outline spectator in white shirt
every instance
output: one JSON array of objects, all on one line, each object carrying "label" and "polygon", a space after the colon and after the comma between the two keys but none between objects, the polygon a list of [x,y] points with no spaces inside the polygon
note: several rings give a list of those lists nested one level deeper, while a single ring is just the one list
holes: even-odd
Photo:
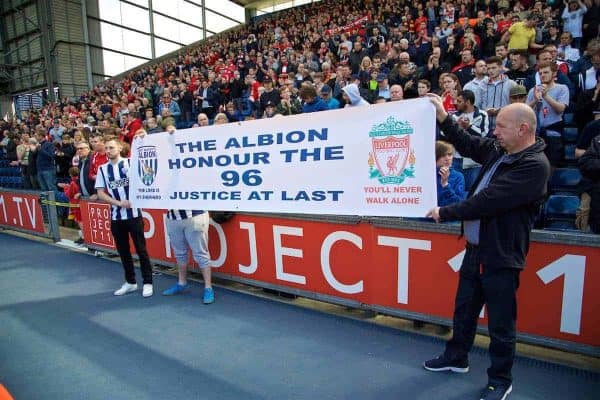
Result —
[{"label": "spectator in white shirt", "polygon": [[564,0],[565,7],[562,14],[563,24],[563,30],[572,34],[573,40],[572,46],[578,48],[580,47],[582,35],[583,37],[582,28],[583,18],[587,11],[587,8],[581,0]]}]

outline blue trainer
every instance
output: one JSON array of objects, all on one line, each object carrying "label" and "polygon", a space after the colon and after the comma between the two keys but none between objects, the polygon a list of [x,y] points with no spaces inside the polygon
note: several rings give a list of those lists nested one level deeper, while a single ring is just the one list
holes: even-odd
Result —
[{"label": "blue trainer", "polygon": [[162,294],[165,296],[170,296],[182,293],[183,292],[188,288],[188,284],[182,285],[178,283],[168,289],[164,290]]},{"label": "blue trainer", "polygon": [[206,288],[204,289],[203,302],[205,304],[210,304],[214,302],[215,300],[214,292],[212,288]]}]

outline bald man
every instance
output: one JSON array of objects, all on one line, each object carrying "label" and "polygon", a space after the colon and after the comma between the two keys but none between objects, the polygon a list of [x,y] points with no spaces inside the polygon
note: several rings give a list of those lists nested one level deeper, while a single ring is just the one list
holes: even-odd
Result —
[{"label": "bald man", "polygon": [[390,101],[398,101],[403,100],[403,90],[402,86],[398,84],[395,84],[390,87]]},{"label": "bald man", "polygon": [[491,363],[488,373],[488,383],[482,392],[481,399],[506,399],[512,390],[512,379],[511,370],[515,351],[517,306],[516,297],[520,273],[524,266],[529,246],[530,232],[544,198],[550,171],[550,165],[544,153],[544,142],[535,136],[536,126],[536,117],[532,109],[525,104],[515,103],[502,108],[497,117],[495,135],[496,139],[474,136],[459,128],[456,123],[445,111],[440,96],[428,94],[436,110],[436,116],[446,140],[453,144],[460,154],[482,164],[482,169],[475,181],[466,200],[449,206],[432,208],[427,215],[437,222],[461,220],[466,240],[466,249],[460,272],[453,319],[453,337],[446,345],[443,355],[422,364],[428,371],[448,371],[464,373],[469,371],[468,354],[473,344],[480,312],[484,304],[487,306],[488,326],[491,341],[489,348]]}]

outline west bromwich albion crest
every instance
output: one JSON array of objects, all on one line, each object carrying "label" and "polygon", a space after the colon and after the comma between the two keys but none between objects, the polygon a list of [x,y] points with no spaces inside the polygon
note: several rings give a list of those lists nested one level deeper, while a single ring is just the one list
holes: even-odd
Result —
[{"label": "west bromwich albion crest", "polygon": [[400,184],[408,177],[414,178],[414,165],[416,161],[414,151],[410,145],[410,135],[415,132],[409,122],[403,121],[399,121],[390,116],[385,122],[373,126],[369,134],[372,139],[372,152],[369,153],[369,172],[370,178],[377,178],[381,184]]},{"label": "west bromwich albion crest", "polygon": [[156,146],[142,146],[138,148],[138,174],[144,185],[149,186],[153,183],[157,173],[157,168],[158,164]]}]

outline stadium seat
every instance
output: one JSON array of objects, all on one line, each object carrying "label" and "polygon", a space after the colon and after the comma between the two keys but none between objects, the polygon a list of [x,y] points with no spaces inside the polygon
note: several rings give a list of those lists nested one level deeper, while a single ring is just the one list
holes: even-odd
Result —
[{"label": "stadium seat", "polygon": [[556,230],[577,230],[574,223],[577,209],[580,201],[578,196],[570,195],[551,195],[546,202],[544,209],[544,225],[545,229]]},{"label": "stadium seat", "polygon": [[549,182],[549,190],[550,194],[576,194],[578,191],[579,187],[578,187],[582,177],[580,171],[575,168],[558,168],[553,173]]},{"label": "stadium seat", "polygon": [[574,143],[577,141],[578,133],[578,129],[575,127],[565,127],[563,131],[563,138],[566,143]]},{"label": "stadium seat", "polygon": [[565,124],[570,125],[574,124],[573,123],[574,118],[574,114],[572,113],[566,113],[563,115],[563,119],[565,123]]},{"label": "stadium seat", "polygon": [[564,153],[564,158],[568,165],[576,162],[575,151],[576,145],[572,143],[571,144],[567,144],[564,146],[564,150],[565,154]]}]

